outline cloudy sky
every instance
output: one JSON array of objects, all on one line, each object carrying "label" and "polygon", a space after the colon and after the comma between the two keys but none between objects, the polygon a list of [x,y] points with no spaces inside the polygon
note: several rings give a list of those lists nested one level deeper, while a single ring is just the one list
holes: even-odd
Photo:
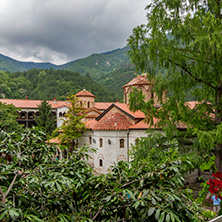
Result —
[{"label": "cloudy sky", "polygon": [[132,32],[132,29],[136,26],[146,22],[146,13],[144,8],[148,4],[149,0],[0,0],[0,53],[20,61],[51,62],[55,64],[61,64],[96,53],[106,52],[115,49],[125,47],[127,39]]}]

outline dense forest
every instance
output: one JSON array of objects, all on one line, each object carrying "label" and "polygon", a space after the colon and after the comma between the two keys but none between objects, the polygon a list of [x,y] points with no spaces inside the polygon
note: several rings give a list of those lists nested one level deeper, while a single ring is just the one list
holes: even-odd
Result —
[{"label": "dense forest", "polygon": [[91,78],[89,72],[84,76],[80,75],[79,73],[65,70],[43,69],[32,69],[27,71],[11,73],[2,71],[0,73],[0,98],[20,99],[24,99],[27,95],[29,99],[45,99],[52,100],[55,96],[59,100],[64,100],[71,94],[75,94],[85,88],[96,96],[96,101],[114,101],[118,98],[115,94],[111,92],[105,87],[101,85],[95,81]]}]

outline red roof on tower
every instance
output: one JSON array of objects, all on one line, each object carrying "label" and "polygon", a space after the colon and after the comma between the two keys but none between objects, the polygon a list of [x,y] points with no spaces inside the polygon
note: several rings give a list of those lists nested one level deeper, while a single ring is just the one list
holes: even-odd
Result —
[{"label": "red roof on tower", "polygon": [[133,79],[128,83],[123,86],[123,88],[127,87],[128,86],[145,85],[150,85],[150,84],[147,80],[147,75],[140,75],[138,76]]},{"label": "red roof on tower", "polygon": [[77,97],[94,97],[95,99],[95,96],[93,94],[88,91],[84,89],[84,90],[81,91],[76,94]]}]

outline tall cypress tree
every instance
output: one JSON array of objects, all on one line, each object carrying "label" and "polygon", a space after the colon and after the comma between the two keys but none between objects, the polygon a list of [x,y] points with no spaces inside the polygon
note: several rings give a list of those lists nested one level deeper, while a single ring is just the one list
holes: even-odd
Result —
[{"label": "tall cypress tree", "polygon": [[52,109],[50,104],[45,100],[44,99],[38,107],[39,114],[40,115],[35,117],[35,121],[38,127],[42,128],[42,129],[46,134],[50,134],[56,127],[56,117],[52,115]]}]

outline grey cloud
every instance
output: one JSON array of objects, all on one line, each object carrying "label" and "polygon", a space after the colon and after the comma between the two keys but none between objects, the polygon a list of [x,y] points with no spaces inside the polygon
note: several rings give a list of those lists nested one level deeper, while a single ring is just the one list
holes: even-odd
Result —
[{"label": "grey cloud", "polygon": [[0,14],[2,19],[0,21],[0,53],[10,56],[16,59],[38,61],[48,61],[59,64],[89,55],[93,53],[103,52],[125,46],[127,39],[135,26],[145,22],[145,12],[144,8],[148,4],[147,0],[83,0],[15,0],[0,0]]}]

